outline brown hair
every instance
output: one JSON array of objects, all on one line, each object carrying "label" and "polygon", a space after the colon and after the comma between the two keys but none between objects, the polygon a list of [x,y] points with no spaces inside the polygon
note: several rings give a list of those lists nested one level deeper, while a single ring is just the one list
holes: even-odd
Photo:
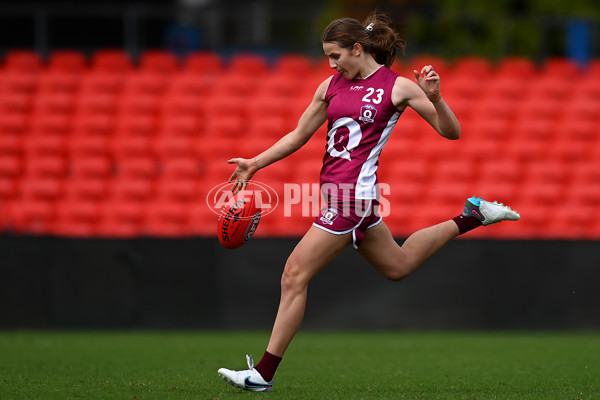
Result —
[{"label": "brown hair", "polygon": [[391,25],[391,20],[387,15],[376,12],[374,12],[361,23],[353,18],[343,18],[337,19],[330,23],[324,31],[321,38],[322,43],[328,43],[333,42],[338,44],[341,48],[351,49],[355,43],[360,43],[364,50],[374,55],[375,60],[379,63],[384,65],[389,68],[394,62],[398,48],[404,55],[404,50],[406,46],[406,42],[400,38],[397,32]]}]

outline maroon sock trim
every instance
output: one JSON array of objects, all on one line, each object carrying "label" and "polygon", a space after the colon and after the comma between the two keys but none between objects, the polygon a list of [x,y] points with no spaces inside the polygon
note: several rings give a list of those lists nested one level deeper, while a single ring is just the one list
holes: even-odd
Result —
[{"label": "maroon sock trim", "polygon": [[274,355],[266,351],[265,352],[260,362],[254,367],[260,374],[266,382],[272,381],[275,373],[282,358]]},{"label": "maroon sock trim", "polygon": [[482,225],[482,222],[477,219],[477,218],[469,216],[460,215],[452,219],[457,225],[459,229],[460,234],[463,234],[478,227]]}]

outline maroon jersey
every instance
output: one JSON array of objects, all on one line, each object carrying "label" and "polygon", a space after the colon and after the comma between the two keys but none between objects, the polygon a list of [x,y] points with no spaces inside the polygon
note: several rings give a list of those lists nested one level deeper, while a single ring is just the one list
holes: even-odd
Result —
[{"label": "maroon jersey", "polygon": [[398,74],[383,66],[366,78],[349,80],[339,73],[334,74],[325,96],[328,102],[327,115],[328,121],[327,150],[323,159],[320,180],[322,191],[327,195],[330,189],[337,190],[338,199],[348,200],[359,199],[374,199],[378,197],[376,189],[379,158],[382,148],[386,143],[401,113],[393,104],[391,98],[392,90]]}]

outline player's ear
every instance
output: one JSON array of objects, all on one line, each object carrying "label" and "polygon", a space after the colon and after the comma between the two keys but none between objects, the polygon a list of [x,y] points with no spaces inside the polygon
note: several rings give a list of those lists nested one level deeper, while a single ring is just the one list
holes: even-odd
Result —
[{"label": "player's ear", "polygon": [[362,52],[363,49],[361,44],[359,43],[354,43],[352,50],[352,54],[356,56],[359,56]]}]

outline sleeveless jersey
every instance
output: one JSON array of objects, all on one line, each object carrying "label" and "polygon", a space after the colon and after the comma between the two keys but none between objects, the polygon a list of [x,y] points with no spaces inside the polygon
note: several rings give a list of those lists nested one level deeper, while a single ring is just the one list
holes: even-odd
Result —
[{"label": "sleeveless jersey", "polygon": [[322,187],[338,188],[338,198],[351,199],[377,199],[376,185],[377,181],[377,169],[379,165],[379,156],[401,114],[392,102],[392,89],[399,75],[382,65],[378,70],[364,79],[347,80],[342,74],[336,73],[331,80],[325,97],[329,104],[327,108],[327,150],[323,159],[320,181]]},{"label": "sleeveless jersey", "polygon": [[357,199],[376,199],[378,195],[376,188],[379,157],[383,147],[386,143],[401,113],[393,104],[391,99],[392,89],[398,75],[383,65],[366,79],[347,80],[339,72],[333,76],[326,93],[328,126],[327,145],[320,176],[320,183],[325,196],[330,189],[337,190],[338,199],[350,200]]}]

